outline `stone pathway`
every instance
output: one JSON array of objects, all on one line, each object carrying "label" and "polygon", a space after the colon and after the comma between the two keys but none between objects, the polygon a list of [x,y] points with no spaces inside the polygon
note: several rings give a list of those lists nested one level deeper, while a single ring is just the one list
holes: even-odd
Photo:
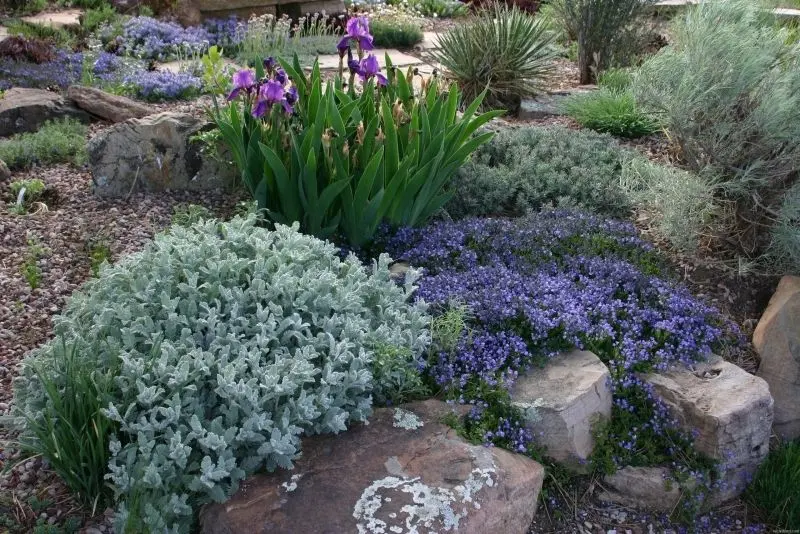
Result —
[{"label": "stone pathway", "polygon": [[[386,53],[388,53],[393,65],[397,67],[403,67],[411,65],[423,64],[422,60],[414,56],[409,55],[393,49],[376,49],[371,52],[379,59],[382,65]],[[318,56],[320,69],[338,69],[340,59],[338,54],[331,54],[329,55],[322,55]]]},{"label": "stone pathway", "polygon": [[80,24],[79,18],[84,12],[78,9],[70,9],[53,13],[39,13],[39,14],[22,18],[23,21],[34,24],[56,28],[62,28],[66,26],[76,26]]},{"label": "stone pathway", "polygon": [[429,50],[438,48],[440,32],[423,32],[423,40],[419,46],[424,50]]}]

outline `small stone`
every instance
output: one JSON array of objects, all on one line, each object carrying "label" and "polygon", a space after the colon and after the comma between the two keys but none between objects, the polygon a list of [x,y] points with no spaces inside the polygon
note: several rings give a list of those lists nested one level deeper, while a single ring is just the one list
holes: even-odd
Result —
[{"label": "small stone", "polygon": [[603,481],[607,487],[599,496],[599,500],[605,502],[611,502],[631,507],[649,509],[659,511],[671,511],[681,498],[681,491],[675,484],[669,485],[666,479],[669,474],[669,469],[658,467],[634,467],[626,466],[612,475],[604,476]]},{"label": "small stone", "polygon": [[589,529],[593,528],[593,524],[592,523],[588,521],[584,521],[584,523],[585,527]]},{"label": "small stone", "polygon": [[617,534],[617,531],[615,529],[611,529],[606,532],[606,534]]}]

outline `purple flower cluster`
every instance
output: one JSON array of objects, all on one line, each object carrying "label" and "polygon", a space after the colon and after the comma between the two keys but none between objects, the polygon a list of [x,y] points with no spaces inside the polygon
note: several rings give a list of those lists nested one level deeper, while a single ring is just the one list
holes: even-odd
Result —
[{"label": "purple flower cluster", "polygon": [[246,99],[250,107],[252,115],[258,119],[272,110],[274,106],[278,105],[288,114],[292,114],[294,105],[298,98],[297,88],[292,85],[285,71],[279,67],[275,59],[271,57],[264,60],[265,77],[261,80],[257,80],[255,72],[250,69],[243,69],[234,74],[232,80],[232,90],[227,99],[231,101],[241,97]]},{"label": "purple flower cluster", "polygon": [[119,43],[118,52],[144,59],[152,59],[162,61],[173,59],[180,54],[202,53],[219,38],[204,28],[199,26],[184,28],[176,23],[158,20],[150,17],[140,16],[129,19],[125,24]]},{"label": "purple flower cluster", "polygon": [[57,50],[55,60],[38,64],[25,61],[19,61],[6,57],[0,58],[0,91],[15,87],[48,88],[52,87],[65,88],[81,79],[83,64],[83,54],[75,53],[65,50]]},{"label": "purple flower cluster", "polygon": [[224,47],[235,46],[239,44],[243,38],[243,33],[238,31],[240,23],[236,16],[231,16],[227,18],[217,19],[208,19],[204,21],[202,27],[207,31],[210,36],[210,44]]},{"label": "purple flower cluster", "polygon": [[139,97],[149,100],[166,100],[187,98],[198,92],[202,87],[201,79],[189,73],[165,71],[140,71],[125,78],[124,83],[128,84]]},{"label": "purple flower cluster", "polygon": [[107,52],[101,52],[92,65],[92,73],[99,79],[105,81],[115,81],[119,75],[119,71],[122,62],[118,56]]}]

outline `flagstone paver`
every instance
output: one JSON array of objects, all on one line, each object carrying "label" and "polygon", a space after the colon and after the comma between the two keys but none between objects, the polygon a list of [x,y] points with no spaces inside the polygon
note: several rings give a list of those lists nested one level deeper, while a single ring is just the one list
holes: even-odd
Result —
[{"label": "flagstone paver", "polygon": [[79,18],[83,14],[83,10],[73,9],[50,13],[41,13],[31,16],[23,17],[22,20],[29,23],[56,28],[62,28],[66,26],[75,26],[80,24]]},{"label": "flagstone paver", "polygon": [[[379,59],[382,65],[386,53],[388,53],[393,65],[400,67],[419,64],[423,63],[421,59],[401,52],[393,49],[376,49],[371,52]],[[330,55],[319,55],[319,63],[320,69],[338,69],[340,59],[338,54],[332,54]]]}]

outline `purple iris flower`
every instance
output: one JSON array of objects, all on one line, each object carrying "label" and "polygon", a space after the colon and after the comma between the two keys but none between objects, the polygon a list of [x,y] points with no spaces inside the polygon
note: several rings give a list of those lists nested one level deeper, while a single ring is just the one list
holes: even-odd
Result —
[{"label": "purple iris flower", "polygon": [[337,47],[342,57],[349,46],[351,40],[356,41],[358,46],[362,50],[371,50],[374,48],[373,43],[373,37],[369,32],[369,22],[367,17],[354,17],[349,19],[346,25],[346,33],[338,43]]},{"label": "purple iris flower", "polygon": [[360,68],[358,74],[362,77],[362,81],[366,81],[373,77],[377,79],[378,84],[382,86],[386,86],[388,82],[387,78],[382,74],[380,72],[380,66],[377,58],[372,54],[370,54],[361,61]]},{"label": "purple iris flower", "polygon": [[269,73],[274,69],[277,64],[277,61],[271,56],[263,60],[263,66],[265,70]]},{"label": "purple iris flower", "polygon": [[275,71],[274,79],[280,83],[284,85],[285,85],[287,80],[287,75],[286,73],[283,69],[279,68]]},{"label": "purple iris flower", "polygon": [[269,81],[262,85],[259,91],[258,99],[255,106],[252,111],[252,115],[257,118],[261,117],[277,103],[282,103],[284,100],[284,89],[283,85],[276,81]]},{"label": "purple iris flower", "polygon": [[230,101],[234,99],[243,91],[247,91],[248,92],[254,88],[256,84],[256,80],[255,73],[249,69],[244,69],[237,72],[233,75],[233,89],[226,100]]}]

